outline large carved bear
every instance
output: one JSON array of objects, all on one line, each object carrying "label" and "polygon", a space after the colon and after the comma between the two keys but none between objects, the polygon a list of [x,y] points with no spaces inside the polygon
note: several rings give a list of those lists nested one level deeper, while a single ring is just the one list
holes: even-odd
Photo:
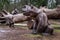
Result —
[{"label": "large carved bear", "polygon": [[24,14],[24,15],[29,16],[34,20],[33,23],[33,33],[46,33],[53,34],[53,30],[55,30],[51,27],[50,27],[47,16],[43,11],[43,10],[36,8],[38,7],[25,5],[22,9],[22,11],[26,12]]}]

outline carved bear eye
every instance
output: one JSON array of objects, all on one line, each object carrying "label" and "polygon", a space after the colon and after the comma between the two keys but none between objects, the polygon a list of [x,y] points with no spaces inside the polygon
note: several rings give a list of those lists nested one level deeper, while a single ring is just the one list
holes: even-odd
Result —
[{"label": "carved bear eye", "polygon": [[33,9],[33,6],[31,6],[31,9]]}]

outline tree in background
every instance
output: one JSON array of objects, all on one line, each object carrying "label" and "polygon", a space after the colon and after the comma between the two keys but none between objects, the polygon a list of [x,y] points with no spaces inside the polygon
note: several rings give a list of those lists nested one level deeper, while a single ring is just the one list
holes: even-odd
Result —
[{"label": "tree in background", "polygon": [[[3,9],[5,9],[11,11],[15,8],[19,9],[20,10],[22,9],[20,8],[26,4],[31,5],[31,4],[37,7],[43,6],[47,6],[49,8],[53,8],[57,5],[56,4],[55,0],[0,0],[0,10]],[[60,0],[56,0],[57,2],[58,5],[60,3],[58,3]],[[50,2],[49,3],[49,1],[50,1]],[[51,3],[51,1],[52,1],[52,2]]]},{"label": "tree in background", "polygon": [[43,6],[47,6],[47,0],[31,0],[31,4],[35,5],[37,7]]},{"label": "tree in background", "polygon": [[56,0],[31,0],[31,4],[32,4],[38,7],[43,6],[47,6],[49,8],[55,8],[56,6]]},{"label": "tree in background", "polygon": [[0,10],[3,9],[8,9],[8,7],[10,4],[10,0],[0,0]]},{"label": "tree in background", "polygon": [[56,5],[60,5],[60,0],[56,0],[57,4],[56,2]]},{"label": "tree in background", "polygon": [[56,6],[56,0],[48,0],[48,2],[47,7],[50,8],[55,8]]}]

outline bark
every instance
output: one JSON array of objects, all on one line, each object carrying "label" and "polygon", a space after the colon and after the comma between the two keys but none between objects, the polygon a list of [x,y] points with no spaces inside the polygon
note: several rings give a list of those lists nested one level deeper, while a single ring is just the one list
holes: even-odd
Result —
[{"label": "bark", "polygon": [[49,19],[60,19],[60,8],[55,8],[57,9],[53,9],[44,11],[47,15]]}]

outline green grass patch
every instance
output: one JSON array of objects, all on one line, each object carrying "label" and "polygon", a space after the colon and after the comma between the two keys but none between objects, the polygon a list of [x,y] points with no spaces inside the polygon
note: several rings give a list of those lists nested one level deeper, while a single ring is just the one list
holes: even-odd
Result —
[{"label": "green grass patch", "polygon": [[23,29],[29,29],[26,27],[19,27]]},{"label": "green grass patch", "polygon": [[23,29],[28,29],[28,27],[26,26],[15,25],[15,27],[17,27]]},{"label": "green grass patch", "polygon": [[53,30],[56,32],[60,32],[60,30],[58,29]]},{"label": "green grass patch", "polygon": [[35,34],[25,34],[20,36],[24,36],[30,38],[35,38],[36,37],[41,38],[42,36],[43,35]]},{"label": "green grass patch", "polygon": [[51,26],[55,28],[53,29],[60,29],[60,25],[56,24],[55,26],[54,24]]},{"label": "green grass patch", "polygon": [[60,27],[60,25],[56,24],[51,26],[55,27]]}]

